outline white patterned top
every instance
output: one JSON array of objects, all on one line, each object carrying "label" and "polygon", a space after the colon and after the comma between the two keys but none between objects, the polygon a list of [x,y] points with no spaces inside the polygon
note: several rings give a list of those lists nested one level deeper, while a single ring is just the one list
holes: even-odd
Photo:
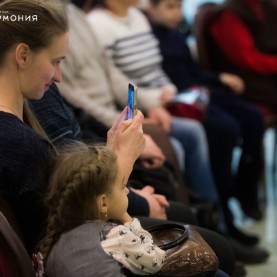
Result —
[{"label": "white patterned top", "polygon": [[164,261],[165,255],[165,251],[154,245],[151,234],[142,228],[139,221],[135,218],[132,222],[126,223],[123,225],[119,225],[111,229],[109,232],[101,242],[101,245],[106,253],[111,256],[117,261],[132,272],[136,274],[143,275],[152,274],[158,271],[162,266]]}]

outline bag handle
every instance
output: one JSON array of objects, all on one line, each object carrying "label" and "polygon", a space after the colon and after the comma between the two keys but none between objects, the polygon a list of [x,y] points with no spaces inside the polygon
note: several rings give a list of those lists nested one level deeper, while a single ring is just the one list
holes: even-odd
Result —
[{"label": "bag handle", "polygon": [[171,241],[172,242],[165,243],[161,245],[156,245],[160,248],[164,250],[167,250],[172,248],[178,245],[188,239],[189,235],[188,229],[184,226],[179,224],[172,223],[168,223],[166,224],[157,225],[147,228],[146,230],[150,233],[156,232],[159,231],[172,231],[175,229],[177,229],[183,231],[182,235],[176,239]]}]

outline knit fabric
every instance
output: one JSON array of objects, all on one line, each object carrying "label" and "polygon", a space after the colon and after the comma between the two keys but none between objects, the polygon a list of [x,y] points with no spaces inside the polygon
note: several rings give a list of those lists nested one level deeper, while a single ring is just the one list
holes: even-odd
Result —
[{"label": "knit fabric", "polygon": [[103,9],[96,9],[89,13],[87,18],[99,41],[101,46],[106,49],[109,54],[113,59],[117,67],[121,70],[140,87],[150,87],[152,88],[161,87],[171,82],[161,68],[162,57],[159,51],[158,42],[151,31],[151,28],[145,16],[136,8],[129,8],[128,15],[124,18],[115,16]]},{"label": "knit fabric", "polygon": [[26,245],[28,251],[31,252],[38,241],[42,223],[45,218],[41,196],[45,188],[48,173],[49,165],[51,161],[51,147],[49,143],[30,128],[23,122],[14,115],[9,113],[0,112],[0,177],[0,192],[9,205],[22,232]]}]

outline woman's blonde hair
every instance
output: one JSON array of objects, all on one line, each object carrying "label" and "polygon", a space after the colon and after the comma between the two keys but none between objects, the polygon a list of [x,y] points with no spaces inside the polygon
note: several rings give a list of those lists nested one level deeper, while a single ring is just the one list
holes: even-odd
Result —
[{"label": "woman's blonde hair", "polygon": [[[23,104],[23,120],[26,124],[43,137],[48,140],[50,144],[52,144],[50,141],[47,134],[46,133],[42,127],[34,114],[29,106],[28,102],[26,99]],[[52,145],[53,147],[54,150],[54,146]]]},{"label": "woman's blonde hair", "polygon": [[89,220],[100,219],[101,215],[97,209],[96,200],[97,196],[110,193],[118,175],[118,169],[116,156],[113,151],[105,146],[98,145],[96,146],[79,143],[75,143],[60,152],[57,156],[52,173],[50,177],[49,190],[45,202],[48,209],[47,229],[46,234],[38,248],[46,260],[52,248],[61,235],[63,233],[76,227]]},{"label": "woman's blonde hair", "polygon": [[32,51],[37,51],[50,45],[54,36],[68,32],[68,20],[66,15],[64,6],[58,0],[7,0],[0,3],[0,65],[2,64],[6,53],[17,43],[24,43],[28,45]]}]

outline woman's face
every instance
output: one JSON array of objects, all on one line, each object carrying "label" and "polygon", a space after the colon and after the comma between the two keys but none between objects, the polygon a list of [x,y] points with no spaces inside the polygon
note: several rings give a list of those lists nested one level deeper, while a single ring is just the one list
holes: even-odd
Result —
[{"label": "woman's face", "polygon": [[68,47],[68,33],[66,33],[61,35],[55,36],[52,41],[51,45],[37,52],[30,51],[28,58],[29,59],[21,75],[21,81],[20,83],[23,96],[28,99],[40,99],[48,89],[53,82],[60,82],[62,78],[61,73],[60,63],[65,57],[66,52]]}]

